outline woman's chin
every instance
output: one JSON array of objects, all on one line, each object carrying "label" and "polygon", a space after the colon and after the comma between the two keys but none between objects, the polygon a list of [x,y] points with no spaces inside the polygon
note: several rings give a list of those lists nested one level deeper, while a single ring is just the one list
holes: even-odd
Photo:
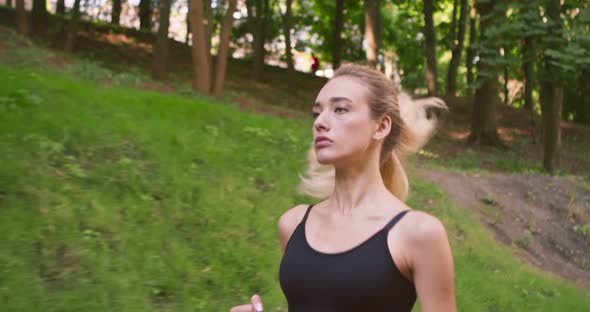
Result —
[{"label": "woman's chin", "polygon": [[337,158],[332,155],[327,155],[327,153],[323,153],[322,151],[318,151],[320,152],[316,152],[316,158],[319,164],[320,163],[322,165],[333,165],[337,160]]}]

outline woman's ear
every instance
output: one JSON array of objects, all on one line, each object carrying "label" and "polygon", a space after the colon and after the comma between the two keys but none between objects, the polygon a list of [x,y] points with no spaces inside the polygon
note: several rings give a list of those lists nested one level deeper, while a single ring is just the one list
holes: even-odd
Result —
[{"label": "woman's ear", "polygon": [[383,116],[378,119],[376,125],[375,132],[373,136],[373,139],[377,140],[384,139],[390,133],[391,129],[392,121],[390,116]]}]

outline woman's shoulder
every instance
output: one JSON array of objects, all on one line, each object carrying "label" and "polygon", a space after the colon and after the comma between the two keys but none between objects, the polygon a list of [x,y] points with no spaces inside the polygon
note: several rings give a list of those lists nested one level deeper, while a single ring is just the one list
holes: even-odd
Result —
[{"label": "woman's shoulder", "polygon": [[302,205],[297,205],[291,208],[282,214],[279,219],[277,224],[279,237],[283,250],[298,224],[301,222],[304,216],[309,205],[301,204]]},{"label": "woman's shoulder", "polygon": [[444,225],[440,220],[440,219],[426,212],[417,210],[410,210],[412,211],[405,216],[405,222],[400,222],[400,226],[406,241],[415,246],[422,246],[443,241],[446,241],[447,235]]},{"label": "woman's shoulder", "polygon": [[293,207],[288,210],[281,215],[278,221],[279,230],[284,229],[295,228],[302,220],[309,205],[304,204],[300,204]]}]

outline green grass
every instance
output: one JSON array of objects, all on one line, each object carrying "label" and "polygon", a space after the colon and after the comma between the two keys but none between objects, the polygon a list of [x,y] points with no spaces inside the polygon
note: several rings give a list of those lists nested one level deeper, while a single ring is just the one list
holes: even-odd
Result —
[{"label": "green grass", "polygon": [[[210,99],[142,91],[126,86],[106,86],[65,73],[29,66],[0,65],[0,210],[0,305],[3,311],[219,311],[227,311],[232,305],[246,302],[253,292],[261,293],[268,311],[285,311],[285,302],[277,280],[280,251],[276,234],[276,219],[290,206],[311,201],[295,192],[309,140],[311,120],[283,119],[243,112],[231,105]],[[469,211],[454,207],[445,195],[434,185],[411,175],[412,187],[411,206],[439,216],[446,225],[455,257],[457,302],[460,311],[586,311],[590,305],[590,293],[530,267],[515,258],[508,249],[499,245]]]}]

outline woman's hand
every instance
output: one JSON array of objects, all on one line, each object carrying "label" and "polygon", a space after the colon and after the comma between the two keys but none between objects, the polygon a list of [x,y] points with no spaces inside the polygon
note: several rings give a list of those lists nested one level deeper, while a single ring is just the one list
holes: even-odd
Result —
[{"label": "woman's hand", "polygon": [[249,304],[232,307],[229,312],[259,312],[263,311],[263,307],[261,299],[259,295],[256,294],[252,296],[251,301]]}]

